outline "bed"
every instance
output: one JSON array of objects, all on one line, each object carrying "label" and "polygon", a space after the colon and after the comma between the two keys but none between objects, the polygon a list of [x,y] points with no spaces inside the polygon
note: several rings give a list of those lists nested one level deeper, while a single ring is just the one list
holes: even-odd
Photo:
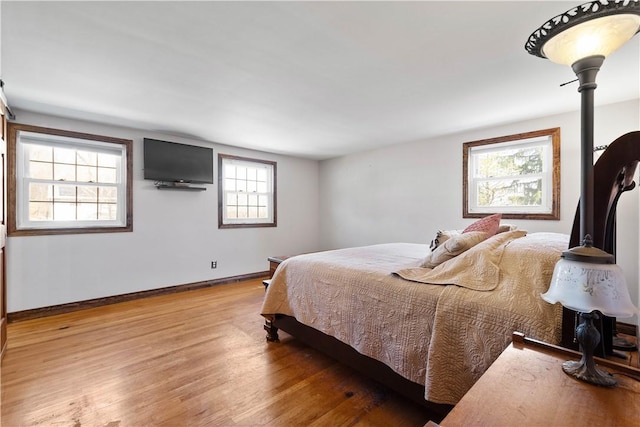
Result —
[{"label": "bed", "polygon": [[[266,318],[267,341],[277,341],[279,329],[363,372],[410,398],[443,413],[456,403],[508,345],[513,331],[520,331],[533,338],[553,343],[565,343],[573,333],[573,313],[563,312],[562,306],[546,304],[538,295],[547,290],[553,269],[563,250],[575,244],[575,236],[556,233],[530,233],[516,229],[493,234],[432,268],[423,267],[425,257],[431,251],[427,244],[394,243],[308,254],[286,259],[277,269],[268,288],[261,314]],[[633,188],[632,178],[640,153],[640,132],[633,132],[614,141],[595,166],[596,246],[605,247],[614,229],[616,203],[621,193]]]}]

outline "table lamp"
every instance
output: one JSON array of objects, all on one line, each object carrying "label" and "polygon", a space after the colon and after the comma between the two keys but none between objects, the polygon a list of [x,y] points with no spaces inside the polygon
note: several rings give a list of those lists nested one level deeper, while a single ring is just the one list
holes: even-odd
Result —
[{"label": "table lamp", "polygon": [[618,49],[640,31],[640,0],[596,0],[579,5],[547,21],[530,35],[524,47],[531,54],[559,64],[570,65],[578,78],[579,85],[578,90],[581,94],[581,147],[580,234],[583,238],[582,245],[563,252],[561,260],[556,264],[549,289],[541,298],[550,303],[560,303],[564,306],[580,313],[580,322],[575,332],[582,354],[581,361],[568,361],[563,363],[564,372],[588,383],[605,386],[614,386],[617,382],[611,375],[596,367],[593,357],[594,350],[600,339],[600,334],[592,322],[601,314],[614,317],[630,317],[638,311],[632,304],[622,270],[615,263],[613,255],[592,246],[593,223],[593,138],[595,78],[606,56]]}]

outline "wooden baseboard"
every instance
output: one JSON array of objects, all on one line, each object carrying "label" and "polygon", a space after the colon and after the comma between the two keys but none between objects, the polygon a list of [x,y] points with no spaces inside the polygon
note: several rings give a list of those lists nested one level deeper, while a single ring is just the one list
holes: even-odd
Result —
[{"label": "wooden baseboard", "polygon": [[269,275],[269,271],[254,273],[191,283],[155,289],[87,300],[21,311],[7,313],[8,323],[67,313],[80,310],[144,298],[193,290],[218,285],[238,282],[248,280],[265,278]]}]

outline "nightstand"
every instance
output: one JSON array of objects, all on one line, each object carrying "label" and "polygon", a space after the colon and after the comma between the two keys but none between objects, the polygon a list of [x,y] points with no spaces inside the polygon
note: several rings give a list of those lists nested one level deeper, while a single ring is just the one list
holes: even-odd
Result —
[{"label": "nightstand", "polygon": [[564,373],[561,366],[565,360],[579,359],[581,353],[527,338],[518,333],[514,333],[513,342],[489,368],[439,425],[443,426],[497,426],[536,425],[555,426],[618,425],[622,426],[639,425],[640,416],[640,369],[597,358],[596,364],[614,374],[618,382],[617,386],[610,388],[596,386],[578,380]]},{"label": "nightstand", "polygon": [[265,290],[267,289],[276,270],[280,263],[281,263],[285,260],[291,257],[292,256],[274,256],[272,257],[268,257],[268,260],[270,264],[269,275],[269,279],[263,280],[263,285],[265,286]]},{"label": "nightstand", "polygon": [[268,258],[268,260],[270,264],[269,275],[269,279],[271,279],[280,263],[281,263],[285,260],[291,257],[292,256],[273,256]]}]

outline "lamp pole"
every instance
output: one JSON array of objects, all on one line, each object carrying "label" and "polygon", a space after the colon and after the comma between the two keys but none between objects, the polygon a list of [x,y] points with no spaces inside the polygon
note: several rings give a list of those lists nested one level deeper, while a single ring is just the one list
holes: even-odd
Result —
[{"label": "lamp pole", "polygon": [[605,57],[601,55],[594,55],[576,61],[572,66],[580,84],[578,90],[581,94],[581,150],[580,225],[580,237],[587,240],[587,236],[593,237],[594,222],[593,217],[593,187],[594,183],[593,170],[594,113],[594,92],[597,86],[595,79]]},{"label": "lamp pole", "polygon": [[[623,274],[615,264],[614,256],[593,246],[594,220],[593,213],[594,173],[593,156],[594,102],[595,78],[606,56],[619,48],[640,31],[640,0],[592,0],[569,10],[549,20],[531,34],[524,48],[532,54],[560,64],[570,65],[577,76],[580,84],[578,90],[581,94],[581,143],[580,236],[583,240],[582,245],[564,251],[554,270],[551,286],[541,298],[550,303],[561,302],[564,306],[580,313],[580,324],[575,332],[583,355],[580,361],[567,361],[562,365],[565,372],[579,379],[598,385],[611,386],[616,385],[616,380],[606,372],[597,368],[593,360],[593,348],[600,340],[600,334],[593,325],[593,319],[597,319],[600,313],[611,316],[621,313],[631,316],[636,310],[630,301]],[[586,292],[597,288],[598,292]],[[622,310],[618,305],[627,307]]]}]

